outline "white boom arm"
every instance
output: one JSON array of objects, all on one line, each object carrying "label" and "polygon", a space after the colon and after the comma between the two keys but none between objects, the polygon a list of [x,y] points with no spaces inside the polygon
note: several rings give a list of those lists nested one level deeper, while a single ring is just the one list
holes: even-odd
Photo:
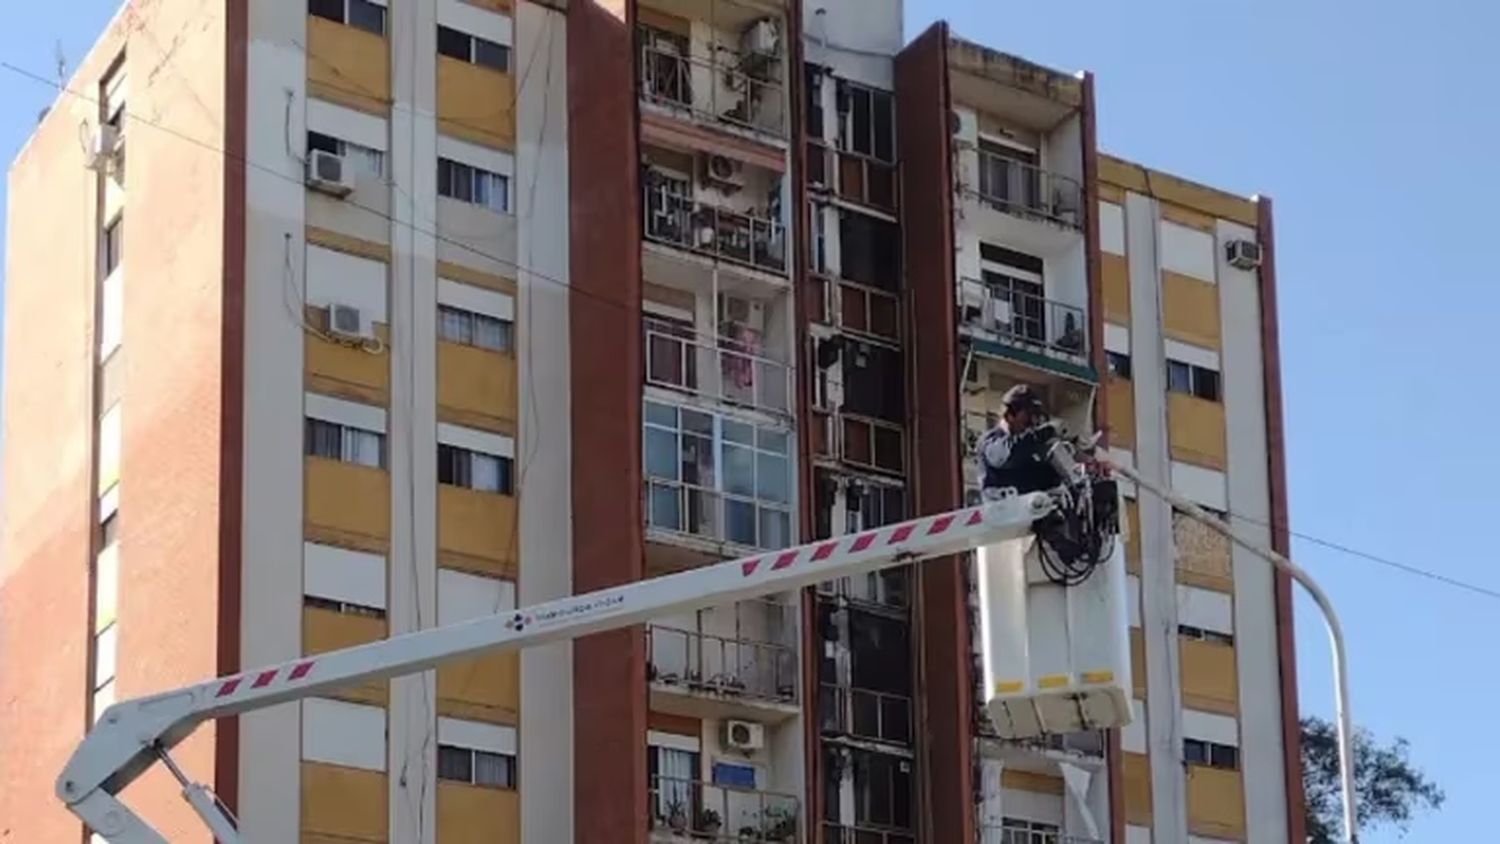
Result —
[{"label": "white boom arm", "polygon": [[190,782],[166,754],[202,722],[330,692],[366,681],[413,673],[490,650],[517,649],[645,622],[655,617],[799,588],[827,580],[958,553],[1027,535],[1034,520],[1051,512],[1056,504],[1047,493],[1034,493],[849,535],[584,594],[461,623],[402,635],[375,643],[321,654],[112,705],[80,744],[57,781],[57,793],[70,810],[110,844],[167,844],[166,840],[126,806],[117,795],[160,758],[183,786],[185,798],[223,844],[243,844],[234,821],[207,787]]}]

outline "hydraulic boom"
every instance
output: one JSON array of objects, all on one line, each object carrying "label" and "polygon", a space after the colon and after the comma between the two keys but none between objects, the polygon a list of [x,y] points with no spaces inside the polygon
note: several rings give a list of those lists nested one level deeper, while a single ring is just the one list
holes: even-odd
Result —
[{"label": "hydraulic boom", "polygon": [[207,787],[191,782],[167,753],[205,721],[311,697],[368,680],[409,674],[486,651],[521,648],[645,622],[655,617],[801,588],[818,582],[959,553],[1028,536],[1035,521],[1054,512],[1060,502],[1054,493],[1032,493],[854,534],[553,601],[455,625],[424,630],[365,645],[316,655],[110,706],[77,749],[57,781],[57,794],[74,814],[110,844],[166,844],[166,839],[120,801],[118,794],[159,759],[180,782],[186,799],[223,844],[243,844],[234,820]]}]

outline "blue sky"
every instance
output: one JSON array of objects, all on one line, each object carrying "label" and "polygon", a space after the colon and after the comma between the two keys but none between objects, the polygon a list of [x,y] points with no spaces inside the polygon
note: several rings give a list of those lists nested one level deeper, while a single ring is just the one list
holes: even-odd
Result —
[{"label": "blue sky", "polygon": [[[1276,198],[1284,372],[1294,529],[1500,589],[1487,518],[1500,499],[1489,480],[1500,474],[1487,423],[1498,412],[1494,350],[1484,351],[1500,309],[1489,205],[1500,192],[1500,166],[1492,151],[1500,126],[1493,85],[1500,71],[1492,34],[1500,23],[1500,7],[1471,0],[1427,0],[1423,3],[1281,0],[1077,0],[1068,6],[988,0],[907,0],[908,36],[943,16],[967,37],[1054,67],[1093,70],[1098,78],[1101,146],[1113,153],[1234,191]],[[1500,732],[1466,719],[1485,712],[1500,686],[1480,643],[1500,636],[1500,603],[1303,543],[1293,549],[1334,596],[1351,640],[1355,716],[1379,735],[1410,738],[1416,758],[1450,795],[1447,807],[1413,826],[1410,841],[1469,840],[1493,823],[1488,804]],[[114,11],[115,0],[69,0],[65,3],[16,4],[0,34],[0,60],[51,75],[56,45],[75,64]],[[0,68],[0,156],[9,163],[52,92]],[[1299,654],[1304,712],[1328,713],[1331,699],[1326,642],[1307,601],[1299,599]],[[1397,840],[1382,833],[1365,839],[1371,844]]]}]

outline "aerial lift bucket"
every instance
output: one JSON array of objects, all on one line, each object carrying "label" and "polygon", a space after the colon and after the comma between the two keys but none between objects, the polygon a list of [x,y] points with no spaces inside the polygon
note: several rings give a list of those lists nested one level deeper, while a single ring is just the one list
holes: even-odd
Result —
[{"label": "aerial lift bucket", "polygon": [[1000,737],[1014,739],[1120,727],[1131,721],[1131,675],[1123,537],[1115,537],[1108,554],[1080,584],[1064,586],[1049,578],[1042,568],[1038,536],[1033,535],[981,547],[975,552],[983,660],[983,702]]}]

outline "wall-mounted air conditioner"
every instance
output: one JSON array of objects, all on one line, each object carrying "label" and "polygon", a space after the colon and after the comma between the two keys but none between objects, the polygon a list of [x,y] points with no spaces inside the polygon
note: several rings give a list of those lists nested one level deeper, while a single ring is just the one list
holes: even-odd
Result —
[{"label": "wall-mounted air conditioner", "polygon": [[113,125],[105,124],[94,130],[88,142],[87,155],[87,165],[89,169],[97,172],[105,169],[113,159],[119,148],[120,136],[119,130]]},{"label": "wall-mounted air conditioner", "polygon": [[748,26],[741,35],[741,51],[745,54],[775,55],[779,51],[780,43],[780,35],[774,20],[767,18],[756,21]]},{"label": "wall-mounted air conditioner", "polygon": [[1240,270],[1253,270],[1259,268],[1262,262],[1262,248],[1259,243],[1249,240],[1230,240],[1226,246],[1227,260],[1230,265]]},{"label": "wall-mounted air conditioner", "polygon": [[306,184],[310,188],[329,195],[341,198],[351,193],[354,187],[352,168],[341,156],[322,150],[313,150],[307,159]]},{"label": "wall-mounted air conditioner", "polygon": [[336,337],[356,339],[367,339],[374,336],[373,327],[364,313],[357,306],[335,303],[329,306],[329,332]]},{"label": "wall-mounted air conditioner", "polygon": [[765,730],[763,725],[753,722],[731,719],[723,722],[721,741],[724,747],[745,752],[759,750],[765,746]]},{"label": "wall-mounted air conditioner", "polygon": [[720,319],[721,323],[731,323],[763,334],[765,330],[765,302],[731,295],[722,295],[721,300],[721,310]]},{"label": "wall-mounted air conditioner", "polygon": [[743,163],[728,156],[717,154],[703,155],[703,175],[706,182],[722,189],[737,190],[744,187]]}]

